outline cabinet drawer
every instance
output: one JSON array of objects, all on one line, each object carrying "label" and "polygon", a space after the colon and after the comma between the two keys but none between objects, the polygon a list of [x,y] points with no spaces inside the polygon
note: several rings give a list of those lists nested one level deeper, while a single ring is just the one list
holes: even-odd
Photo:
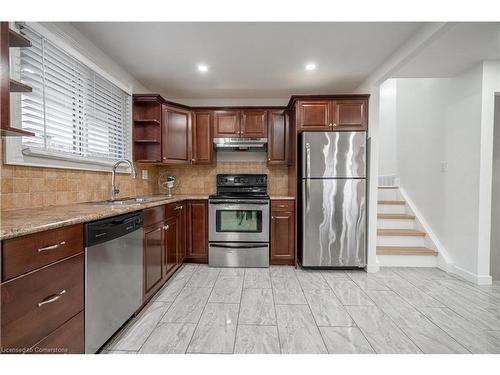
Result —
[{"label": "cabinet drawer", "polygon": [[60,326],[78,313],[83,310],[84,302],[84,254],[80,254],[7,282],[1,285],[1,346],[7,348],[19,347],[29,348],[47,336]]},{"label": "cabinet drawer", "polygon": [[32,354],[84,354],[84,312],[82,311],[54,331],[48,336],[31,348],[27,353]]},{"label": "cabinet drawer", "polygon": [[185,206],[184,202],[177,202],[175,203],[171,203],[166,205],[166,217],[167,219],[173,216],[180,214],[181,212],[185,210]]},{"label": "cabinet drawer", "polygon": [[149,226],[165,220],[165,210],[164,205],[160,206],[146,209],[143,211],[144,219],[144,227],[148,227]]},{"label": "cabinet drawer", "polygon": [[2,260],[2,281],[7,280],[78,253],[83,251],[83,225],[79,224],[73,226],[60,228],[42,232],[3,241]]},{"label": "cabinet drawer", "polygon": [[292,212],[294,211],[295,201],[293,200],[271,200],[271,210],[274,211],[285,211]]}]

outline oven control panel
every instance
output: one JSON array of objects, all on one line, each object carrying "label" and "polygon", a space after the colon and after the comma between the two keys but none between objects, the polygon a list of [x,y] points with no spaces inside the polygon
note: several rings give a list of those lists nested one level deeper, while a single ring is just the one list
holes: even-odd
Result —
[{"label": "oven control panel", "polygon": [[267,175],[263,174],[217,174],[217,186],[223,186],[227,187],[232,186],[242,186],[246,187],[257,186],[267,186]]}]

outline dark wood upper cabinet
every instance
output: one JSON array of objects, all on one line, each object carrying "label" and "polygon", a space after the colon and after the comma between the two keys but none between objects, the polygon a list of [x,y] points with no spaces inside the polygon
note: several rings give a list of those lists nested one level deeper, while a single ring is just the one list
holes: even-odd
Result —
[{"label": "dark wood upper cabinet", "polygon": [[289,154],[289,133],[288,124],[287,124],[284,110],[271,110],[268,115],[268,164],[281,164],[285,165],[288,164]]},{"label": "dark wood upper cabinet", "polygon": [[347,96],[338,98],[334,97],[325,99],[321,98],[306,100],[298,100],[296,103],[297,131],[319,130],[326,131],[359,130],[367,130],[368,116],[368,96]]},{"label": "dark wood upper cabinet", "polygon": [[312,101],[299,101],[297,104],[297,126],[298,130],[328,130],[330,127],[330,120],[331,102],[328,100],[316,100]]},{"label": "dark wood upper cabinet", "polygon": [[167,164],[188,163],[190,162],[190,138],[191,114],[189,110],[163,105],[162,128],[162,162]]},{"label": "dark wood upper cabinet", "polygon": [[333,128],[340,130],[367,130],[367,100],[339,100],[332,102],[333,124]]},{"label": "dark wood upper cabinet", "polygon": [[215,111],[214,118],[214,137],[238,137],[240,134],[240,111]]},{"label": "dark wood upper cabinet", "polygon": [[274,200],[271,203],[271,241],[270,245],[271,255],[271,264],[278,265],[295,265],[295,216],[294,201]]},{"label": "dark wood upper cabinet", "polygon": [[186,220],[187,235],[186,246],[186,259],[190,261],[207,262],[208,258],[208,200],[192,200],[187,203]]},{"label": "dark wood upper cabinet", "polygon": [[243,110],[241,113],[241,125],[240,136],[245,137],[249,137],[262,138],[267,137],[267,110]]},{"label": "dark wood upper cabinet", "polygon": [[194,111],[193,114],[192,139],[192,164],[211,164],[213,160],[213,144],[212,127],[213,113],[209,111]]}]

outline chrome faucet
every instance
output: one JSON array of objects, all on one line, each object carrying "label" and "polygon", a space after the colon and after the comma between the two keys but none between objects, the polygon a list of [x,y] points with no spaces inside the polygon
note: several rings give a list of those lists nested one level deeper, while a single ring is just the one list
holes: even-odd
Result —
[{"label": "chrome faucet", "polygon": [[112,185],[111,196],[111,200],[115,200],[116,196],[119,192],[119,190],[116,186],[116,171],[119,165],[123,163],[125,163],[130,167],[131,171],[131,175],[134,179],[136,176],[136,170],[133,164],[130,160],[126,159],[120,159],[113,165],[112,170]]}]

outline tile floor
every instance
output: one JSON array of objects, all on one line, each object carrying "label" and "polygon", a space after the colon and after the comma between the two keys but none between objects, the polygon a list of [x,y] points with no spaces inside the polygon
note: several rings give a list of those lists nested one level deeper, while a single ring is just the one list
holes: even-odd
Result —
[{"label": "tile floor", "polygon": [[458,279],[436,268],[385,268],[375,275],[359,271],[306,271],[289,267],[272,267],[268,269],[230,269],[210,268],[205,265],[185,264],[138,316],[127,323],[103,349],[102,353],[310,353],[500,353],[500,283],[496,282],[490,286],[478,286]]}]

